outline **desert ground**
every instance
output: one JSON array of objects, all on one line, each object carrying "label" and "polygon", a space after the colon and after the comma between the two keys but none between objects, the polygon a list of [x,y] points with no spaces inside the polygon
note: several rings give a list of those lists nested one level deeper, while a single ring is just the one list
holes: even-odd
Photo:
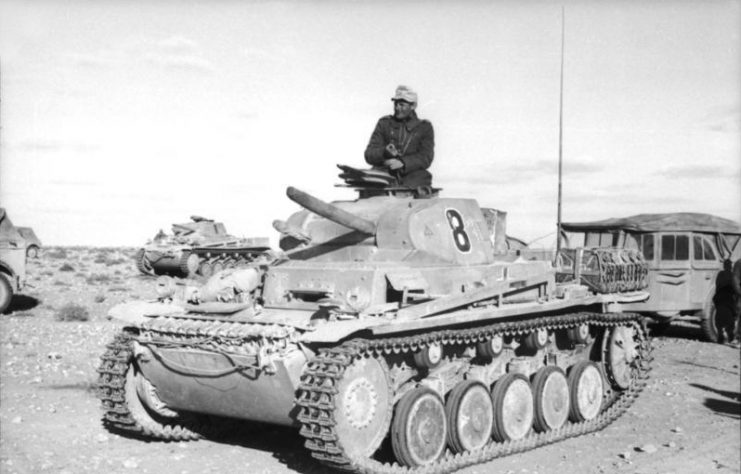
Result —
[{"label": "desert ground", "polygon": [[[106,431],[101,422],[102,413],[96,394],[97,366],[104,347],[121,326],[107,317],[108,309],[122,301],[154,298],[154,279],[137,273],[132,257],[136,249],[106,248],[48,248],[28,265],[28,286],[15,298],[8,313],[0,316],[0,473],[201,473],[205,472],[314,473],[327,471],[304,452],[297,430],[248,423],[217,440],[168,443],[129,438]],[[628,412],[602,431],[460,470],[464,473],[664,473],[741,472],[741,445],[739,348],[700,341],[700,328],[681,322],[654,339],[654,366],[648,386]]]}]

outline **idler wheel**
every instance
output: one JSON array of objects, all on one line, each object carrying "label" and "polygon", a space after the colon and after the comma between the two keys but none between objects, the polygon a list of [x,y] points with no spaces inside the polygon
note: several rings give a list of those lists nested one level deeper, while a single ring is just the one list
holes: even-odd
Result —
[{"label": "idler wheel", "polygon": [[524,343],[527,347],[533,350],[538,350],[543,348],[547,345],[549,336],[546,328],[540,328],[535,330],[531,333],[525,338]]},{"label": "idler wheel", "polygon": [[126,375],[124,389],[124,394],[126,406],[135,423],[141,426],[143,434],[161,439],[172,440],[181,440],[198,439],[200,435],[181,424],[186,420],[178,413],[170,409],[159,399],[154,388],[138,369],[135,363],[130,362]]},{"label": "idler wheel", "polygon": [[473,380],[468,380],[458,384],[450,393],[445,406],[448,423],[448,443],[452,450],[457,453],[476,450],[484,446],[490,438],[493,422],[493,407],[489,390],[483,383]]},{"label": "idler wheel", "polygon": [[570,412],[570,419],[575,422],[585,421],[594,419],[600,412],[602,405],[604,385],[602,375],[598,367],[594,362],[588,361],[580,361],[573,365],[569,370],[568,381],[570,392],[571,405]]},{"label": "idler wheel", "polygon": [[575,344],[583,344],[587,343],[589,339],[590,333],[589,325],[585,323],[568,329],[567,332],[570,341]]},{"label": "idler wheel", "polygon": [[414,354],[414,359],[417,366],[423,368],[431,369],[439,365],[443,357],[443,352],[442,345],[438,343],[433,343],[422,349],[421,349]]},{"label": "idler wheel", "polygon": [[135,261],[137,269],[143,274],[147,275],[151,275],[154,273],[151,265],[146,256],[146,251],[142,248],[137,251],[135,255]]},{"label": "idler wheel", "polygon": [[490,340],[478,343],[476,348],[478,356],[486,360],[492,360],[500,355],[502,352],[504,344],[502,335],[496,334]]},{"label": "idler wheel", "polygon": [[334,415],[339,442],[350,457],[369,457],[377,450],[387,433],[391,422],[392,400],[388,367],[383,359],[369,358],[362,358],[354,361],[345,371],[337,386],[337,405]]},{"label": "idler wheel", "polygon": [[603,359],[608,378],[615,388],[626,390],[629,387],[637,369],[635,362],[638,356],[638,334],[634,326],[618,326],[612,330],[606,342],[603,352]]},{"label": "idler wheel", "polygon": [[167,418],[174,418],[178,416],[178,413],[170,409],[159,397],[154,386],[139,371],[134,376],[134,381],[136,389],[136,393],[143,405],[158,415]]},{"label": "idler wheel", "polygon": [[535,407],[534,426],[537,432],[559,429],[567,420],[569,415],[570,403],[569,385],[565,374],[562,369],[555,366],[547,366],[540,369],[536,374],[533,381],[534,403]]},{"label": "idler wheel", "polygon": [[392,448],[397,460],[403,465],[412,467],[428,465],[434,462],[443,454],[446,445],[447,427],[445,408],[439,394],[427,387],[418,387],[404,395],[396,406],[391,435]]},{"label": "idler wheel", "polygon": [[181,274],[185,277],[189,277],[194,274],[197,270],[199,266],[199,260],[198,256],[194,253],[185,251],[181,255],[180,260],[179,267]]},{"label": "idler wheel", "polygon": [[525,437],[532,427],[534,411],[533,397],[530,384],[524,375],[517,373],[509,373],[497,380],[492,391],[492,396],[494,408],[494,419],[493,436],[498,441],[516,440]]}]

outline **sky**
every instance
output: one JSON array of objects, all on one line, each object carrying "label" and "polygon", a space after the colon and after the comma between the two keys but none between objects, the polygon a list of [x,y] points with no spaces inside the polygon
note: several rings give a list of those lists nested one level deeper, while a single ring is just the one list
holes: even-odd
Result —
[{"label": "sky", "polygon": [[377,119],[392,112],[391,96],[399,83],[413,87],[419,94],[418,114],[434,125],[436,146],[431,172],[444,197],[470,197],[508,213],[508,234],[545,248],[553,243],[557,212],[562,5],[565,12],[563,112],[563,221],[573,222],[653,212],[706,212],[741,222],[741,1],[570,1],[560,2],[412,1],[51,1],[0,1],[0,202],[16,225],[32,226],[45,245],[141,246],[158,231],[197,214],[224,222],[231,235],[278,238],[270,223],[299,209],[285,195],[286,186],[295,186],[325,200],[354,199],[353,191],[337,187],[338,163],[364,168],[363,152]]}]

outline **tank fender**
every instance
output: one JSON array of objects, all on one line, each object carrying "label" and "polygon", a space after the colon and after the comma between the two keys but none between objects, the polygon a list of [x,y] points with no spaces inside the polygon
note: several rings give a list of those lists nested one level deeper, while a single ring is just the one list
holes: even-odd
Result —
[{"label": "tank fender", "polygon": [[300,337],[300,342],[307,343],[329,343],[338,342],[345,339],[351,335],[372,327],[381,325],[388,324],[388,320],[381,318],[364,318],[364,319],[345,321],[332,322],[331,324],[326,324],[319,326],[313,331],[306,332]]},{"label": "tank fender", "polygon": [[151,316],[160,316],[178,314],[182,314],[185,312],[183,308],[174,304],[155,302],[136,301],[132,302],[119,304],[111,308],[108,313],[109,318],[125,323],[128,326],[139,326]]},{"label": "tank fender", "polygon": [[4,273],[11,277],[11,278],[15,278],[16,275],[12,268],[8,265],[1,261],[0,262],[0,273]]}]

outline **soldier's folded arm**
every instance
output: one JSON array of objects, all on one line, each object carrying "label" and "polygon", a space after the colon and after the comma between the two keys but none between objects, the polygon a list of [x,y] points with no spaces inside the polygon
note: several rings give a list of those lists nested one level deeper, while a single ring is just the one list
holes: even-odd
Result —
[{"label": "soldier's folded arm", "polygon": [[401,159],[404,164],[404,173],[408,173],[429,168],[434,158],[434,132],[431,124],[425,121],[420,127],[424,127],[423,132],[418,151],[415,153],[404,155]]}]

